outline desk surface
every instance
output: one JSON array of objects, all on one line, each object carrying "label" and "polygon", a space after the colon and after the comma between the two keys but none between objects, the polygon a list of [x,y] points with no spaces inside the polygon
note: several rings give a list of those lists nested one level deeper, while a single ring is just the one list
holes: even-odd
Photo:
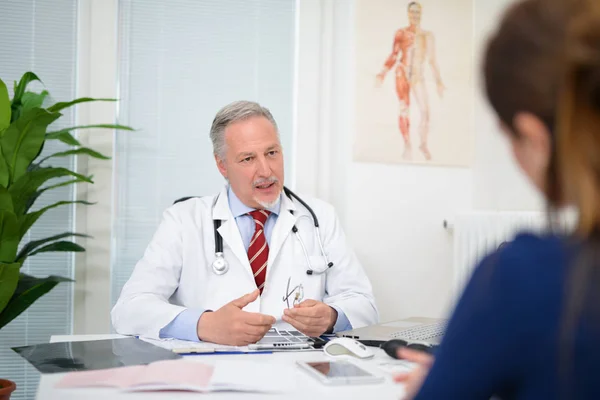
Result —
[{"label": "desk surface", "polygon": [[[351,385],[335,387],[323,385],[304,371],[296,369],[296,388],[294,392],[277,394],[226,392],[207,393],[175,392],[151,393],[123,393],[116,389],[101,389],[97,388],[81,389],[55,389],[55,385],[64,374],[42,374],[36,398],[40,400],[96,399],[125,399],[129,400],[146,399],[170,399],[174,398],[189,399],[193,398],[212,399],[238,399],[242,397],[250,399],[317,399],[341,398],[346,399],[365,399],[372,397],[379,399],[401,399],[403,392],[403,386],[393,383],[389,369],[399,362],[390,358],[382,351],[378,349],[374,359],[357,361],[361,366],[378,374],[386,376],[386,381],[380,384],[362,385]],[[227,360],[260,358],[260,360],[270,359],[293,363],[299,360],[314,361],[326,360],[327,356],[321,352],[290,352],[284,353],[245,355],[212,355],[188,356],[206,363],[213,363],[226,357]],[[73,336],[52,336],[51,342],[94,340],[117,338],[122,336],[116,335],[75,335]]]}]

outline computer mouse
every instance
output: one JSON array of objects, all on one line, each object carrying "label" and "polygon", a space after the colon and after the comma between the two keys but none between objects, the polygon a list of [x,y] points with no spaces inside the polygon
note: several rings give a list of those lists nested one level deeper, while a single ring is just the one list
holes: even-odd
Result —
[{"label": "computer mouse", "polygon": [[344,356],[350,356],[362,359],[370,358],[374,356],[374,352],[366,346],[356,340],[349,338],[343,337],[341,338],[334,338],[327,342],[323,349],[326,354],[333,357]]},{"label": "computer mouse", "polygon": [[396,359],[400,359],[397,353],[399,349],[403,347],[407,347],[413,350],[420,351],[428,353],[432,353],[433,348],[425,344],[417,343],[413,343],[409,344],[405,341],[400,339],[393,339],[388,341],[381,345],[381,348],[391,357]]}]

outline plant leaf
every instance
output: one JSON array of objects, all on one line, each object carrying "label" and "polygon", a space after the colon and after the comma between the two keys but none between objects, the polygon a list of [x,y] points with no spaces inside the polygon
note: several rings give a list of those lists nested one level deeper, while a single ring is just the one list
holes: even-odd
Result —
[{"label": "plant leaf", "polygon": [[3,131],[10,125],[11,115],[11,105],[7,87],[4,82],[0,79],[0,136]]},{"label": "plant leaf", "polygon": [[44,183],[51,179],[69,176],[75,177],[77,182],[85,182],[92,183],[92,179],[76,173],[65,168],[46,167],[32,171],[24,175],[9,188],[9,192],[11,195],[17,216],[23,215],[29,208],[33,204],[30,200],[37,198],[42,192],[66,183],[60,183],[44,189],[38,190]]},{"label": "plant leaf", "polygon": [[[45,238],[28,242],[21,250],[17,256],[17,262],[23,263],[24,260],[31,255],[35,254],[38,252],[42,252],[41,250],[50,246],[46,246],[41,248],[39,247],[50,242],[60,243],[64,243],[75,244],[67,241],[59,242],[55,242],[56,240],[61,239],[67,237],[83,237],[87,238],[91,237],[88,235],[70,232],[66,232]],[[81,250],[46,250],[49,251],[84,251],[86,250],[82,247],[78,245]],[[58,246],[61,248],[66,248],[69,247],[62,246]],[[37,251],[38,247],[40,251]]]},{"label": "plant leaf", "polygon": [[21,118],[12,123],[0,139],[0,145],[10,173],[10,182],[15,182],[26,172],[27,168],[39,153],[44,141],[47,126],[62,115],[59,113],[50,113],[43,109],[35,108],[24,113]]},{"label": "plant leaf", "polygon": [[13,99],[13,103],[16,101],[21,102],[21,100],[29,83],[33,81],[37,81],[41,82],[38,76],[32,72],[28,71],[21,78],[18,84],[15,88],[15,91]]},{"label": "plant leaf", "polygon": [[37,254],[45,252],[84,252],[85,248],[75,243],[68,241],[57,241],[41,247],[34,251],[28,254],[28,257],[31,257]]},{"label": "plant leaf", "polygon": [[71,135],[69,131],[57,131],[55,132],[51,132],[46,134],[46,140],[51,140],[56,139],[61,141],[62,142],[72,146],[81,146],[80,142]]},{"label": "plant leaf", "polygon": [[10,174],[8,165],[0,148],[0,186],[7,188],[10,180]]},{"label": "plant leaf", "polygon": [[97,128],[103,128],[110,129],[123,130],[134,131],[134,129],[128,126],[116,124],[93,124],[95,125],[90,125],[76,126],[62,129],[58,131],[48,132],[47,135],[49,136],[66,132],[70,132],[74,130],[84,129]]},{"label": "plant leaf", "polygon": [[0,186],[0,211],[3,210],[14,212],[14,210],[11,196],[6,188],[2,186]]},{"label": "plant leaf", "polygon": [[21,113],[28,111],[34,108],[41,108],[45,98],[49,95],[49,91],[44,90],[40,93],[31,92],[27,92],[23,95],[22,102],[22,106]]},{"label": "plant leaf", "polygon": [[73,184],[85,182],[88,183],[93,183],[93,181],[91,181],[92,176],[88,176],[90,177],[83,177],[87,179],[75,179],[66,181],[53,185],[44,188],[40,190],[40,194],[41,194],[46,191],[65,186]]},{"label": "plant leaf", "polygon": [[17,287],[12,297],[4,310],[0,314],[0,329],[5,326],[24,311],[42,296],[50,291],[60,282],[72,282],[72,279],[56,276],[50,276],[46,278],[38,278],[22,273],[20,273]]},{"label": "plant leaf", "polygon": [[62,205],[73,204],[93,205],[94,203],[81,200],[76,201],[60,201],[36,211],[24,215],[18,219],[19,231],[19,239],[20,241],[34,223],[47,211],[51,209]]},{"label": "plant leaf", "polygon": [[72,136],[70,132],[74,130],[96,128],[100,128],[122,130],[126,130],[133,131],[134,129],[130,127],[122,125],[116,124],[97,124],[91,125],[78,126],[62,129],[58,131],[53,131],[46,134],[46,140],[57,139],[69,145],[76,146],[81,146],[80,142]]},{"label": "plant leaf", "polygon": [[19,234],[17,217],[13,212],[6,210],[0,210],[0,262],[13,263],[15,260],[19,243]]},{"label": "plant leaf", "polygon": [[23,104],[22,103],[22,99],[25,93],[25,91],[29,83],[36,80],[40,82],[42,81],[34,73],[30,72],[26,72],[22,77],[18,84],[15,82],[14,90],[14,94],[11,105],[11,123],[18,120],[22,113]]},{"label": "plant leaf", "polygon": [[80,98],[67,102],[60,102],[48,107],[48,111],[52,112],[56,112],[62,110],[62,109],[70,107],[76,104],[87,102],[106,101],[116,101],[116,99],[104,98],[95,98],[83,97],[85,98]]},{"label": "plant leaf", "polygon": [[45,192],[56,188],[84,182],[89,183],[94,183],[89,180],[91,176],[84,179],[75,179],[66,181],[53,185],[44,188],[34,193],[29,199],[26,203],[23,213],[27,213],[33,205],[38,197]]},{"label": "plant leaf", "polygon": [[107,160],[111,158],[93,150],[85,147],[81,147],[81,148],[55,153],[46,157],[39,161],[40,164],[45,161],[51,158],[56,157],[62,157],[72,155],[82,155],[80,154],[88,155],[95,158],[100,159]]},{"label": "plant leaf", "polygon": [[0,314],[4,308],[5,308],[16,289],[18,281],[19,275],[20,263],[0,263]]}]

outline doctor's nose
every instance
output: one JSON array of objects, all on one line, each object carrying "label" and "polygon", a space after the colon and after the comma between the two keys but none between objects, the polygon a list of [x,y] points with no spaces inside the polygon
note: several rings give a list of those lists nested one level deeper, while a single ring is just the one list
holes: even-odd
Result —
[{"label": "doctor's nose", "polygon": [[266,158],[263,158],[259,160],[257,173],[261,177],[269,177],[272,175],[272,171],[268,162]]}]

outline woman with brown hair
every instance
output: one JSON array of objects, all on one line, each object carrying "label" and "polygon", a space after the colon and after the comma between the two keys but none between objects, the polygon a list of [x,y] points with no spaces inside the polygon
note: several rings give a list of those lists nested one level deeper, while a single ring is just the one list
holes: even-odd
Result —
[{"label": "woman with brown hair", "polygon": [[567,205],[575,206],[579,216],[575,232],[571,236],[522,234],[487,258],[477,267],[456,308],[435,358],[405,349],[399,352],[400,357],[417,362],[418,366],[411,373],[398,376],[396,381],[405,382],[409,399],[488,399],[494,395],[504,399],[531,398],[600,399],[600,380],[596,376],[600,360],[600,0],[523,0],[508,9],[487,47],[484,64],[486,94],[512,147],[517,163],[533,184],[545,195],[550,209],[556,210]]}]

